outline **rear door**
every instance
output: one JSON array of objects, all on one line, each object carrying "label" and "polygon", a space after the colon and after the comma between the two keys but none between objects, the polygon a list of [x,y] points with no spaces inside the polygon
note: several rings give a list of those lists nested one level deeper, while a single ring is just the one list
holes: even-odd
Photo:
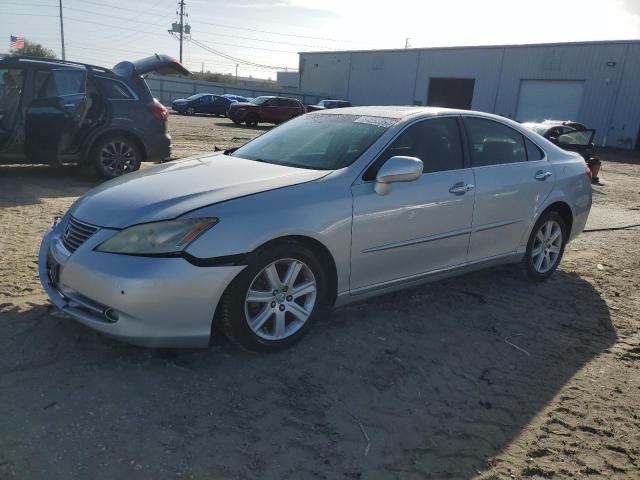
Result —
[{"label": "rear door", "polygon": [[25,144],[27,156],[32,162],[47,162],[60,160],[63,153],[71,147],[76,139],[80,127],[87,113],[88,105],[86,93],[87,73],[84,68],[62,68],[36,70],[34,79],[35,87],[35,95],[27,110],[25,126]]},{"label": "rear door", "polygon": [[22,145],[22,114],[25,77],[26,70],[15,68],[0,68],[0,152],[7,154],[14,154],[21,153]]},{"label": "rear door", "polygon": [[515,252],[533,218],[552,190],[554,182],[553,171],[542,150],[522,134],[509,126],[493,120],[479,117],[465,116],[464,120],[468,136],[475,180],[476,192],[472,230],[469,248],[469,261],[476,261]]}]

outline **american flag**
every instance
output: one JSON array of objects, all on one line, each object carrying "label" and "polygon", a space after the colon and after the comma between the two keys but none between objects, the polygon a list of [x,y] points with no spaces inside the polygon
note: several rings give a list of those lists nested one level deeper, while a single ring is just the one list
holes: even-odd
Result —
[{"label": "american flag", "polygon": [[20,49],[24,48],[24,37],[10,35],[10,48],[15,49]]}]

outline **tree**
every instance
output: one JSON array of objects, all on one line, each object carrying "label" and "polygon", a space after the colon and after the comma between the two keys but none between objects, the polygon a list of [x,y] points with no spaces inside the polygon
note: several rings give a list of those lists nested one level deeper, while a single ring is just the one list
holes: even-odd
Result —
[{"label": "tree", "polygon": [[25,39],[24,43],[24,47],[20,49],[13,49],[11,53],[14,55],[20,55],[36,57],[50,58],[55,59],[57,57],[54,51],[38,43],[32,42]]}]

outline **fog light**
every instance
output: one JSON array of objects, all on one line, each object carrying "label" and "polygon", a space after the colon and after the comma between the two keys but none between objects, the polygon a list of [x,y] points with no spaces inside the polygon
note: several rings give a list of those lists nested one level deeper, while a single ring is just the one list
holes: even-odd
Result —
[{"label": "fog light", "polygon": [[111,308],[109,308],[104,311],[104,315],[107,320],[112,323],[114,323],[118,321],[119,320],[119,316],[118,312]]}]

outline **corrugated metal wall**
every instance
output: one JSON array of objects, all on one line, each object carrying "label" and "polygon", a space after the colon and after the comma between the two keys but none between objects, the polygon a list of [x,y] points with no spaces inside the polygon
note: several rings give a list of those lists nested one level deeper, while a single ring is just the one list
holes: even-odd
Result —
[{"label": "corrugated metal wall", "polygon": [[584,92],[578,120],[597,130],[596,143],[615,147],[630,148],[635,146],[640,126],[640,42],[595,42],[580,44],[560,44],[523,46],[417,49],[384,51],[301,53],[301,90],[328,91],[332,97],[346,99],[357,105],[426,104],[430,77],[475,78],[472,108],[514,118],[517,110],[521,80],[576,80],[584,82]]}]

